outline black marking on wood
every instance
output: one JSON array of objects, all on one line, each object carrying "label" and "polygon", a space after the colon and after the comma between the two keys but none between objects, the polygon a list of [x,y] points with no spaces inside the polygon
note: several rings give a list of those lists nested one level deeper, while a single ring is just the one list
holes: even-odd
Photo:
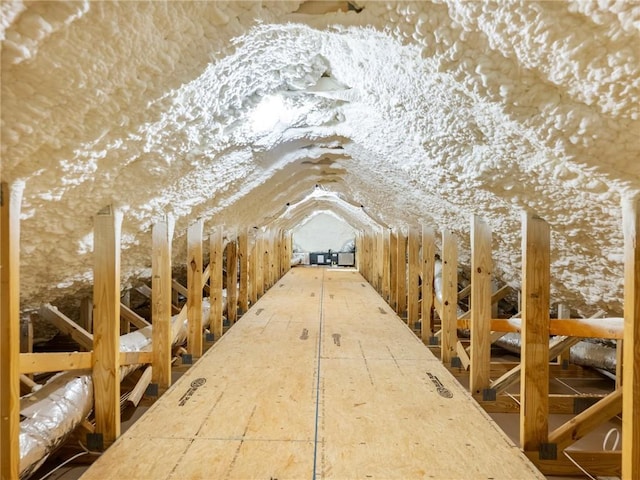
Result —
[{"label": "black marking on wood", "polygon": [[202,386],[206,383],[206,378],[202,377],[193,380],[191,383],[189,388],[183,395],[179,400],[178,406],[184,406],[193,395],[196,391],[196,390]]},{"label": "black marking on wood", "polygon": [[307,340],[309,337],[309,333],[308,329],[304,328],[302,331],[301,335],[299,338],[302,340]]},{"label": "black marking on wood", "polygon": [[255,314],[257,315],[255,316],[257,316],[261,314],[264,310],[263,308],[259,308],[259,310],[258,308]]},{"label": "black marking on wood", "polygon": [[386,316],[387,312],[381,307],[378,307],[379,311],[381,314],[385,314]]},{"label": "black marking on wood", "polygon": [[340,340],[341,338],[341,334],[334,333],[332,336],[334,344],[339,347],[341,346]]},{"label": "black marking on wood", "polygon": [[453,394],[449,389],[444,386],[437,376],[434,375],[429,372],[427,372],[428,377],[430,378],[436,388],[437,391],[442,397],[447,398],[452,398]]},{"label": "black marking on wood", "polygon": [[311,292],[310,296],[313,297],[315,297],[315,292]]}]

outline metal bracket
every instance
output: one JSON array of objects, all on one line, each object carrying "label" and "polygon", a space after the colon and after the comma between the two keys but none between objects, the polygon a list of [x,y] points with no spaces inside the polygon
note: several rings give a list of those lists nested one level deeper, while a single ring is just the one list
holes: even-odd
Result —
[{"label": "metal bracket", "polygon": [[104,451],[104,441],[102,433],[87,433],[86,436],[87,445],[87,449],[91,451]]},{"label": "metal bracket", "polygon": [[430,338],[429,336],[429,345],[435,346],[439,345],[439,338],[435,336],[431,336]]},{"label": "metal bracket", "polygon": [[497,399],[497,392],[495,389],[491,388],[487,388],[482,390],[482,400],[485,401],[496,401]]},{"label": "metal bracket", "polygon": [[158,397],[159,395],[159,385],[156,383],[150,383],[147,387],[145,391],[145,395],[151,397]]},{"label": "metal bracket", "polygon": [[205,335],[205,341],[208,342],[214,342],[215,338],[213,333],[207,332]]},{"label": "metal bracket", "polygon": [[462,368],[463,366],[460,357],[459,357],[456,356],[451,358],[451,367],[454,368]]},{"label": "metal bracket", "polygon": [[539,460],[557,460],[557,444],[553,443],[541,443],[539,449]]},{"label": "metal bracket", "polygon": [[181,358],[182,362],[182,364],[186,364],[190,365],[193,364],[193,358],[192,354],[183,354]]}]

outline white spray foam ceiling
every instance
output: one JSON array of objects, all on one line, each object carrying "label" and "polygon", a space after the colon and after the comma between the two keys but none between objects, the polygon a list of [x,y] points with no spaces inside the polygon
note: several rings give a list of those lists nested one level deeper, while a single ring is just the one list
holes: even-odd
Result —
[{"label": "white spray foam ceiling", "polygon": [[[209,226],[223,223],[228,231],[269,224],[291,228],[318,210],[334,210],[344,219],[354,204],[366,213],[360,228],[372,219],[394,229],[425,224],[460,235],[463,263],[468,260],[469,217],[473,212],[487,218],[494,230],[495,274],[516,286],[520,276],[520,211],[533,211],[547,220],[553,228],[553,295],[585,313],[602,307],[612,314],[621,312],[623,266],[620,198],[640,190],[640,4],[633,2],[358,2],[349,6],[347,2],[9,2],[2,2],[2,180],[25,182],[22,216],[21,277],[24,306],[49,301],[91,281],[92,216],[109,203],[124,210],[122,269],[124,283],[149,269],[150,225],[167,212],[176,217],[175,262],[184,262],[184,233],[189,222],[201,216]],[[306,201],[292,218],[285,205],[303,202],[317,187],[330,196]]]}]

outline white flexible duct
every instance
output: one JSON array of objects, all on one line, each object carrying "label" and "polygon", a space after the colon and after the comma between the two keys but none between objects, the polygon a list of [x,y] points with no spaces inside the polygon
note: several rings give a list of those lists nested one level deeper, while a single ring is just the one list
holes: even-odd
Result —
[{"label": "white flexible duct", "polygon": [[[53,451],[58,448],[89,414],[93,406],[93,389],[91,371],[66,371],[57,374],[38,390],[21,398],[21,418],[19,439],[20,449],[20,478],[25,478],[42,465]],[[149,351],[152,347],[152,325],[120,337],[120,351]],[[181,323],[177,321],[179,315],[173,315],[172,320],[173,345],[181,344],[187,339],[187,320]],[[204,326],[208,326],[210,307],[209,298],[203,298],[203,312]],[[121,380],[141,365],[121,366],[120,373]],[[226,291],[223,291],[223,312],[226,307]]]}]

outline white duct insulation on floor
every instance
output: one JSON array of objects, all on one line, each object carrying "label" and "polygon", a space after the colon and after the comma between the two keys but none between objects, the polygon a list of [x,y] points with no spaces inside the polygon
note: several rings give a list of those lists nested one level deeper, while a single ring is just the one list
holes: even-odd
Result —
[{"label": "white duct insulation on floor", "polygon": [[[593,341],[582,341],[570,348],[570,361],[575,364],[585,366],[606,370],[614,373],[616,369],[616,350],[605,344]],[[508,333],[492,343],[508,351],[519,355],[521,350],[521,335],[518,333]],[[434,285],[435,294],[439,301],[442,302],[442,264],[440,260],[436,260],[435,264]],[[608,318],[606,319],[596,319],[600,323],[609,321],[617,324],[624,320],[620,318]],[[519,328],[521,323],[521,319],[517,318],[510,319]]]},{"label": "white duct insulation on floor", "polygon": [[[20,478],[26,478],[44,463],[50,454],[65,442],[68,437],[89,414],[93,407],[93,389],[91,372],[85,370],[61,372],[53,377],[44,385],[36,391],[21,398],[21,418],[25,417],[20,423],[19,443],[20,447]],[[152,347],[152,325],[120,337],[120,352],[150,351]],[[172,345],[178,345],[185,342],[187,335],[187,320],[181,323],[177,321],[179,315],[173,315],[172,320]],[[209,321],[210,303],[208,298],[203,298],[203,327],[208,326]],[[128,365],[120,368],[120,380],[124,378],[142,365]],[[223,312],[226,307],[226,290],[223,290]]]}]

